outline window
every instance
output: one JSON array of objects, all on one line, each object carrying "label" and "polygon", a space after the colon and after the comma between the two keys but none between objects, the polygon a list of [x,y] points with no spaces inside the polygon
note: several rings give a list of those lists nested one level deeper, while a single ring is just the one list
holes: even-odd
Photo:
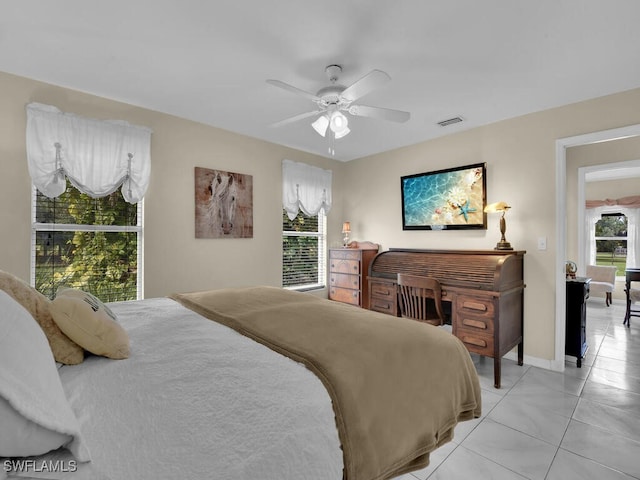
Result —
[{"label": "window", "polygon": [[283,274],[282,281],[283,287],[295,289],[304,289],[321,288],[325,286],[326,272],[325,254],[326,250],[326,226],[324,209],[314,216],[308,216],[299,211],[297,216],[291,221],[283,208]]},{"label": "window", "polygon": [[601,219],[597,221],[595,226],[596,260],[596,265],[613,265],[617,266],[616,276],[624,276],[627,256],[627,217],[620,213],[609,213],[601,215]]},{"label": "window", "polygon": [[34,187],[32,193],[32,284],[49,299],[54,297],[59,286],[66,286],[84,290],[106,302],[138,299],[142,297],[142,202],[135,204],[126,203],[119,189],[106,197],[94,198],[79,191],[67,181],[67,188],[63,194],[55,198],[47,198]]}]

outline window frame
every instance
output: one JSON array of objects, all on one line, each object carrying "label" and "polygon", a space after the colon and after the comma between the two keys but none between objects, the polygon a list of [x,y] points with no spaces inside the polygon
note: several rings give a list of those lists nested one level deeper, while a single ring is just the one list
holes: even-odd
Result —
[{"label": "window frame", "polygon": [[[624,236],[618,236],[610,237],[598,236],[594,234],[595,243],[596,247],[596,256],[597,254],[597,243],[599,240],[604,241],[625,241],[627,246],[626,249],[628,249],[628,234]],[[628,220],[627,216],[623,213],[619,211],[609,211],[601,213],[600,218],[596,223],[605,217],[625,217],[628,227]],[[616,275],[616,280],[625,279],[624,270],[623,269],[622,275]],[[625,256],[626,259],[626,253]]]},{"label": "window frame", "polygon": [[36,249],[37,233],[42,231],[51,232],[111,232],[115,233],[126,232],[137,232],[137,249],[136,260],[137,264],[136,285],[136,300],[142,299],[144,290],[144,268],[143,261],[144,257],[143,253],[144,249],[144,225],[143,221],[144,215],[144,199],[140,200],[136,205],[137,225],[111,225],[69,224],[37,222],[37,198],[38,190],[33,183],[31,189],[31,232],[30,255],[30,280],[31,284],[35,289],[36,283]]},{"label": "window frame", "polygon": [[[317,261],[318,275],[318,282],[300,285],[284,286],[284,241],[281,253],[282,254],[281,265],[282,270],[281,279],[282,287],[289,290],[300,291],[305,291],[318,290],[326,288],[327,280],[327,216],[323,207],[316,215],[310,217],[318,216],[318,231],[312,232],[305,232],[287,231],[282,228],[282,240],[286,237],[311,237],[318,238],[318,257]],[[286,215],[286,211],[283,207],[283,215]],[[302,213],[300,210],[298,214]]]}]

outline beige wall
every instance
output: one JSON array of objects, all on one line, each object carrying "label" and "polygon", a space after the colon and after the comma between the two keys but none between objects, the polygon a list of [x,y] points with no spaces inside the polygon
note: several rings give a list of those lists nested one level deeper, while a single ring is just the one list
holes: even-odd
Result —
[{"label": "beige wall", "polygon": [[[603,181],[589,182],[585,184],[585,199],[590,200],[617,199],[630,196],[640,195],[640,178],[630,178],[626,179]],[[640,145],[638,148],[638,153],[640,156]]]},{"label": "beige wall", "polygon": [[[30,180],[28,173],[25,148],[26,103],[37,102],[53,105],[65,111],[100,119],[120,119],[152,128],[151,152],[152,160],[151,180],[144,206],[144,297],[164,296],[172,292],[256,284],[281,286],[281,161],[286,158],[333,170],[333,210],[329,213],[328,229],[329,241],[339,241],[342,218],[342,163],[203,125],[168,115],[6,74],[0,72],[0,160],[2,167],[0,175],[0,267],[28,281],[30,265]],[[225,170],[252,175],[254,192],[254,239],[194,239],[194,170],[196,166]]]},{"label": "beige wall", "polygon": [[[360,236],[382,244],[384,249],[391,247],[491,249],[499,239],[498,215],[489,216],[487,231],[402,231],[401,219],[400,177],[404,175],[481,162],[487,162],[487,202],[506,201],[513,207],[507,214],[507,238],[517,250],[525,250],[525,360],[545,366],[554,356],[555,328],[555,268],[556,254],[564,258],[565,252],[555,252],[556,238],[556,139],[640,123],[640,89],[503,121],[389,152],[348,162],[344,180],[350,189],[345,196],[345,211]],[[543,251],[537,249],[537,237],[546,237],[547,249]]]},{"label": "beige wall", "polygon": [[[344,164],[151,111],[0,73],[0,157],[3,169],[0,178],[0,267],[28,279],[30,228],[29,222],[30,182],[26,166],[24,140],[25,105],[32,101],[53,104],[64,110],[97,118],[117,118],[152,127],[152,178],[145,204],[145,296],[150,297],[177,291],[250,284],[280,285],[281,159],[288,158],[334,170],[334,208],[329,216],[329,244],[340,241],[340,222],[351,220],[354,239],[379,242],[384,247],[491,249],[499,239],[498,216],[490,215],[487,231],[402,231],[400,208],[400,176],[479,162],[487,162],[488,203],[504,199],[513,206],[507,215],[507,238],[517,250],[525,250],[525,360],[542,365],[553,359],[555,328],[555,255],[566,256],[555,251],[555,141],[560,138],[640,123],[640,89],[511,119]],[[198,240],[194,238],[193,168],[197,166],[224,169],[254,175],[254,238],[243,240]],[[537,250],[537,237],[547,238],[547,250]]]}]

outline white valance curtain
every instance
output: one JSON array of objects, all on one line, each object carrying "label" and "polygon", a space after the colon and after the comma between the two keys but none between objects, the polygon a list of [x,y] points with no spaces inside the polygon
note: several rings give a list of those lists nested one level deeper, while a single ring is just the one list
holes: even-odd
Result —
[{"label": "white valance curtain", "polygon": [[33,182],[38,190],[48,197],[53,198],[62,194],[66,187],[65,175],[81,191],[95,198],[109,195],[122,185],[122,195],[128,203],[137,203],[142,199],[148,187],[150,174],[150,143],[151,129],[116,120],[106,121],[86,118],[73,114],[61,112],[57,107],[36,103],[27,104],[27,119],[26,140],[28,166]]},{"label": "white valance curtain", "polygon": [[295,218],[300,210],[305,214],[310,216],[317,215],[322,208],[326,214],[330,211],[332,200],[332,171],[301,163],[283,159],[282,165],[283,177],[283,206],[291,220]]},{"label": "white valance curtain", "polygon": [[635,268],[640,266],[640,196],[632,196],[613,200],[611,199],[601,200],[587,200],[585,213],[586,217],[585,228],[586,226],[586,237],[589,241],[587,255],[588,264],[594,265],[596,262],[596,251],[595,228],[597,222],[603,213],[621,213],[627,217],[627,249],[626,268]]}]

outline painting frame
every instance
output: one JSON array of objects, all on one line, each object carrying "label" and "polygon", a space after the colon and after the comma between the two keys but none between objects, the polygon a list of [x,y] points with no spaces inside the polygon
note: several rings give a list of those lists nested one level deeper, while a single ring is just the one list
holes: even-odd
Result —
[{"label": "painting frame", "polygon": [[195,238],[253,238],[253,179],[252,175],[202,167],[194,167],[195,214]]},{"label": "painting frame", "polygon": [[446,230],[487,229],[487,215],[484,211],[486,204],[486,163],[482,162],[439,170],[408,175],[401,177],[402,226],[403,230]]}]

